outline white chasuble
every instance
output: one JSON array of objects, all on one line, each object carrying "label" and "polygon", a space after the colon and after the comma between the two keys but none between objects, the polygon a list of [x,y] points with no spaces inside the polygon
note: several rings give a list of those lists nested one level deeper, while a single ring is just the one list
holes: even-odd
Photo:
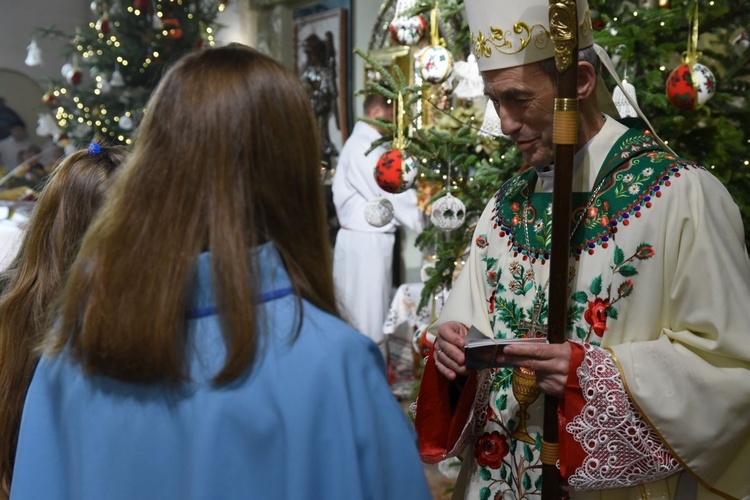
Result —
[{"label": "white chasuble", "polygon": [[[750,270],[739,212],[723,185],[702,167],[664,152],[648,133],[627,129],[610,118],[581,156],[574,180],[571,257],[569,263],[568,338],[605,354],[625,400],[638,418],[644,446],[652,446],[664,466],[629,477],[607,477],[606,462],[597,462],[587,471],[578,471],[580,483],[589,492],[571,491],[572,498],[673,498],[680,469],[694,477],[702,499],[720,495],[739,498],[750,494]],[[459,321],[497,339],[534,335],[546,321],[553,193],[536,192],[536,172],[532,169],[507,181],[484,209],[473,236],[471,254],[434,328],[446,321]],[[538,498],[541,487],[541,451],[543,397],[528,383],[529,373],[501,368],[480,371],[472,416],[453,454],[464,451],[465,498]],[[604,390],[568,428],[575,437],[612,442],[614,431],[601,429],[591,415],[606,416],[609,408],[598,399],[611,396]],[[605,454],[600,446],[596,453],[617,465],[630,459],[623,447],[612,446]],[[578,369],[582,388],[601,365],[592,365],[588,373]]]}]

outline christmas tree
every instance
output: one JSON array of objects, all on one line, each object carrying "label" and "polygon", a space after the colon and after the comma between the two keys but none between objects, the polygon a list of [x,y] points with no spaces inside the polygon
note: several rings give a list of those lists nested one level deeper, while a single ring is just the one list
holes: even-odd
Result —
[{"label": "christmas tree", "polygon": [[[91,141],[98,141],[110,144],[131,144],[132,134],[143,115],[146,101],[167,67],[185,53],[214,44],[214,21],[218,12],[224,8],[226,0],[95,0],[91,4],[93,19],[88,25],[78,27],[74,34],[64,33],[55,28],[40,28],[35,36],[58,38],[64,42],[62,46],[63,55],[68,61],[61,70],[63,79],[50,81],[48,90],[42,98],[54,119],[47,121],[46,130],[61,147],[71,143],[76,147]],[[33,43],[26,63],[33,64]]]},{"label": "christmas tree", "polygon": [[[469,100],[456,95],[465,79],[459,65],[470,63],[470,36],[463,14],[463,0],[432,1],[420,0],[388,0],[381,5],[381,14],[374,28],[369,53],[362,55],[373,72],[364,93],[377,92],[405,103],[403,111],[410,141],[403,150],[419,164],[419,188],[423,198],[426,193],[434,209],[449,194],[462,202],[464,217],[460,224],[445,225],[441,218],[416,239],[431,263],[422,276],[426,278],[421,307],[441,288],[449,289],[471,239],[472,225],[501,183],[523,166],[515,146],[506,139],[481,132],[485,99],[469,92]],[[679,156],[702,163],[724,182],[742,211],[746,229],[750,227],[750,107],[747,103],[750,80],[748,29],[750,22],[750,0],[649,1],[589,0],[596,41],[611,55],[618,74],[634,86],[637,102],[658,133]],[[702,82],[712,88],[696,88],[705,93],[693,102],[678,93],[670,100],[667,90],[670,73],[686,62],[692,66],[699,61],[713,73],[714,81]],[[400,67],[386,67],[372,55],[383,47],[409,45],[416,58],[414,83]],[[435,78],[424,68],[424,60],[446,59],[436,48],[439,44],[453,57],[453,78]],[[399,134],[399,124],[377,123],[390,130],[392,137],[383,137],[382,143]],[[608,78],[608,89],[617,88],[612,78]],[[433,57],[423,55],[432,50]]]}]

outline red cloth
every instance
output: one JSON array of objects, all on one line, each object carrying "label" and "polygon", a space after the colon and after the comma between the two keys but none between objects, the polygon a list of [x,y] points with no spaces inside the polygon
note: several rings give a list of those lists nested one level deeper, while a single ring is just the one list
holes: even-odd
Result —
[{"label": "red cloth", "polygon": [[585,401],[576,371],[583,361],[585,352],[582,345],[574,342],[569,342],[572,349],[568,376],[565,389],[564,398],[559,401],[558,408],[558,435],[560,458],[560,469],[563,480],[567,483],[567,479],[582,465],[586,455],[582,447],[565,429],[567,423],[580,414],[586,402]]},{"label": "red cloth", "polygon": [[415,426],[418,438],[420,454],[424,463],[436,463],[446,458],[446,454],[454,448],[468,420],[476,391],[477,373],[472,371],[468,376],[455,410],[451,412],[450,391],[452,382],[447,379],[436,369],[434,361],[434,354],[431,353],[427,360],[422,377],[417,403]]},{"label": "red cloth", "polygon": [[[468,420],[475,397],[477,381],[477,372],[470,372],[455,409],[451,412],[450,397],[450,387],[452,382],[439,373],[435,366],[433,353],[427,359],[420,386],[415,423],[421,457],[424,463],[436,463],[446,458],[446,454],[454,448]],[[567,479],[581,465],[586,456],[582,448],[565,429],[566,424],[581,412],[585,403],[576,372],[585,357],[582,345],[571,342],[572,352],[568,378],[566,385],[564,399],[560,400],[558,408],[558,435],[560,451],[560,462],[563,479]]]}]

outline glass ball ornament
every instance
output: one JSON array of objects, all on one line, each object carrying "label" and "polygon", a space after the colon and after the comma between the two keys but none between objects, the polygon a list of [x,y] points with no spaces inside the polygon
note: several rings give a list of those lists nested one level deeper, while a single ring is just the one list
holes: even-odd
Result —
[{"label": "glass ball ornament", "polygon": [[716,88],[716,79],[712,72],[705,66],[696,62],[691,66],[687,64],[683,64],[675,68],[668,77],[666,89],[668,99],[672,104],[681,109],[688,110],[694,110],[705,104],[714,95]]},{"label": "glass ball ornament", "polygon": [[392,149],[383,154],[379,159],[374,170],[374,177],[379,187],[385,191],[391,193],[401,193],[411,188],[415,182],[418,171],[418,165],[414,157],[401,149]]},{"label": "glass ball ornament", "polygon": [[466,215],[466,207],[462,201],[449,193],[432,203],[431,208],[430,221],[438,228],[444,230],[452,230],[458,228],[464,223]]},{"label": "glass ball ornament", "polygon": [[387,199],[381,197],[377,197],[367,202],[364,208],[364,216],[367,223],[375,227],[381,227],[391,222],[394,216],[394,208],[392,203]]},{"label": "glass ball ornament", "polygon": [[131,117],[127,115],[123,115],[118,118],[118,123],[121,129],[128,131],[132,129],[133,127],[133,121]]},{"label": "glass ball ornament", "polygon": [[389,31],[392,39],[397,43],[407,46],[415,45],[421,41],[426,33],[427,25],[426,19],[421,15],[409,17],[403,16],[395,18],[389,25]]},{"label": "glass ball ornament", "polygon": [[745,52],[750,46],[750,38],[747,32],[742,32],[732,39],[732,46],[734,53],[738,56],[743,56]]},{"label": "glass ball ornament", "polygon": [[444,82],[451,74],[453,67],[453,57],[449,50],[440,45],[430,45],[421,50],[416,57],[416,68],[422,79],[430,83],[437,84]]}]

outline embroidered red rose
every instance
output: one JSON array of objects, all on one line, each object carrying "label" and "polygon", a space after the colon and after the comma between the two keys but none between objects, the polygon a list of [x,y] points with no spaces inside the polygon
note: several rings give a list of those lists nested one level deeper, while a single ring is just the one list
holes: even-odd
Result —
[{"label": "embroidered red rose", "polygon": [[607,315],[607,311],[609,307],[609,299],[597,298],[593,301],[588,301],[588,308],[584,314],[584,318],[588,324],[592,325],[595,335],[602,337],[604,333],[607,329],[606,325]]},{"label": "embroidered red rose", "polygon": [[517,202],[512,202],[510,206],[511,211],[514,212],[518,212],[520,209],[520,204]]},{"label": "embroidered red rose", "polygon": [[509,447],[506,436],[497,431],[490,433],[484,433],[477,441],[474,454],[478,464],[493,469],[499,469],[503,462],[503,458],[509,453]]},{"label": "embroidered red rose", "polygon": [[609,226],[610,220],[605,214],[604,216],[602,216],[600,220],[600,224],[605,227]]},{"label": "embroidered red rose", "polygon": [[475,242],[478,248],[484,248],[488,246],[488,242],[486,236],[484,235],[480,235],[476,238]]},{"label": "embroidered red rose", "polygon": [[516,226],[520,224],[520,217],[518,216],[513,216],[511,220],[513,226]]}]

